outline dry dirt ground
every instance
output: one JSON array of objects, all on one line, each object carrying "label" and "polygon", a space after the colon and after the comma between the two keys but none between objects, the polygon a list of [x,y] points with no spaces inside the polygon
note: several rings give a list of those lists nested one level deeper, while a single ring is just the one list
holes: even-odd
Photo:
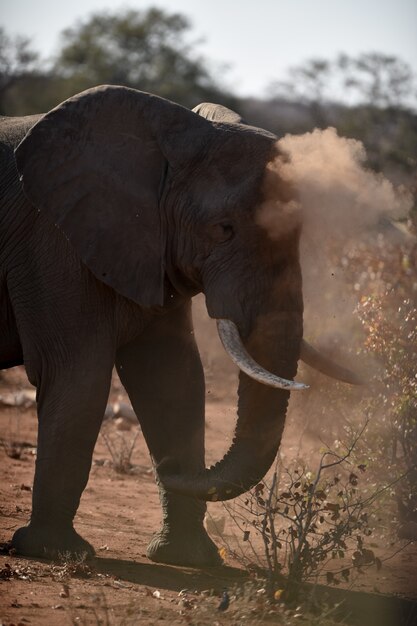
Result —
[{"label": "dry dirt ground", "polygon": [[[58,565],[4,554],[0,555],[0,625],[77,624],[164,624],[168,621],[174,624],[236,624],[291,623],[283,614],[271,613],[263,606],[235,599],[234,587],[245,584],[247,573],[241,566],[241,561],[231,554],[231,548],[242,554],[242,534],[219,503],[209,505],[210,516],[218,522],[208,521],[214,539],[225,557],[226,566],[203,571],[152,564],[145,556],[146,546],[160,522],[160,508],[149,455],[138,427],[125,420],[121,423],[106,421],[96,446],[90,479],[83,496],[75,524],[80,533],[96,547],[97,557],[90,565],[67,563]],[[0,407],[0,500],[0,541],[9,540],[15,529],[27,522],[30,513],[31,495],[36,449],[36,409],[32,407]],[[401,550],[404,545],[393,537],[393,546],[384,539],[375,549],[381,558],[397,553],[384,563],[380,572],[374,566],[353,581],[352,587],[364,591],[417,597],[417,547],[414,543]],[[232,368],[223,370],[222,383],[216,383],[217,356],[203,352],[207,374],[207,464],[222,456],[229,444],[234,422],[234,394],[235,374]],[[111,465],[110,443],[116,456],[120,446],[131,444],[138,432],[131,460],[132,470],[126,473],[117,473]],[[22,367],[1,374],[0,396],[29,386]],[[282,447],[286,459],[300,452],[298,427],[288,423]],[[110,400],[128,402],[125,392],[115,376]],[[230,609],[224,613],[217,610],[223,589],[228,589],[231,599]],[[306,441],[304,451],[320,444]],[[11,449],[11,442],[21,445]]]}]

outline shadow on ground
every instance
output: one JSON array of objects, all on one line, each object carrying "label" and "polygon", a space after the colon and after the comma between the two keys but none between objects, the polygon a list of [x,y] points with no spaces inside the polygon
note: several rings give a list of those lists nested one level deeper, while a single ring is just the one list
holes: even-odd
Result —
[{"label": "shadow on ground", "polygon": [[356,626],[413,626],[417,624],[417,604],[416,600],[398,596],[341,589],[320,585],[305,584],[303,592],[305,600],[310,595],[311,605],[316,604],[337,607],[332,616],[333,618],[342,620],[344,623]]},{"label": "shadow on ground", "polygon": [[248,575],[243,571],[236,568],[225,566],[201,569],[186,568],[152,563],[145,563],[109,558],[96,558],[94,562],[95,569],[102,574],[108,574],[132,583],[179,592],[183,589],[202,591],[211,589],[215,591],[220,591],[225,587],[229,587],[235,584],[243,583],[248,580]]}]

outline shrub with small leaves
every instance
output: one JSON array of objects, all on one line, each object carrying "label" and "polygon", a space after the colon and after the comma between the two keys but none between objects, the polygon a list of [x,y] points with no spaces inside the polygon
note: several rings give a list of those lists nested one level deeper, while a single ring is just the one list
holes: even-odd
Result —
[{"label": "shrub with small leaves", "polygon": [[356,463],[354,452],[368,425],[367,420],[350,444],[336,452],[329,449],[323,450],[316,473],[300,465],[279,471],[278,464],[270,480],[264,480],[242,499],[241,506],[231,509],[230,505],[226,507],[243,533],[243,542],[251,541],[253,533],[262,539],[265,567],[268,579],[268,592],[271,599],[279,588],[284,589],[284,599],[297,599],[300,583],[309,580],[316,580],[321,574],[330,585],[349,581],[352,570],[360,571],[364,566],[373,565],[380,569],[381,559],[365,544],[374,531],[370,522],[369,508],[382,492],[378,489],[369,497],[360,492],[360,483],[367,470],[365,463]]},{"label": "shrub with small leaves", "polygon": [[417,302],[417,244],[412,240],[405,244],[390,245],[387,241],[380,239],[379,254],[372,246],[362,247],[352,254],[353,264],[364,261],[369,270],[363,273],[360,288],[360,300],[357,307],[357,314],[363,326],[365,337],[361,352],[372,356],[375,363],[370,382],[373,394],[367,400],[367,409],[375,416],[363,442],[363,453],[374,460],[374,464],[378,469],[379,478],[388,482],[403,477],[392,491],[397,503],[399,522],[417,521]]}]

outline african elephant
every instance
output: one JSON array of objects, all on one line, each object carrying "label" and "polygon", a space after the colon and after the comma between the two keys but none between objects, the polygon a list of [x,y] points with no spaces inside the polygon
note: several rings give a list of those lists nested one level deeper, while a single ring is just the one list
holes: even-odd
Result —
[{"label": "african elephant", "polygon": [[[204,528],[205,500],[234,498],[260,480],[273,462],[281,439],[290,389],[301,385],[293,382],[301,349],[322,370],[330,366],[302,341],[303,306],[298,247],[301,226],[297,220],[277,241],[255,219],[265,195],[264,180],[267,164],[277,156],[276,136],[245,124],[237,114],[215,105],[201,105],[196,113],[158,97],[124,87],[100,86],[74,96],[45,115],[1,119],[0,298],[0,369],[24,363],[30,383],[36,386],[39,427],[31,523],[15,532],[12,543],[19,554],[41,556],[68,552],[94,554],[92,546],[73,529],[73,520],[88,479],[94,447],[105,410],[114,363],[136,411],[156,469],[163,511],[163,526],[149,544],[148,555],[153,561],[201,566],[221,563],[217,550]],[[236,433],[229,451],[213,468],[204,469],[204,375],[194,338],[190,311],[191,297],[204,291],[209,315],[217,319],[222,340],[241,368]],[[279,178],[274,191],[283,203],[293,196],[290,186]],[[342,369],[335,374],[350,379]]]}]

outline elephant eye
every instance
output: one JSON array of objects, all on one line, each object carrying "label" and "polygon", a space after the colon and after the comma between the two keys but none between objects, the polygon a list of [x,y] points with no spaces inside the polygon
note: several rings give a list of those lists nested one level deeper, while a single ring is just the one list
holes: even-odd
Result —
[{"label": "elephant eye", "polygon": [[222,243],[230,240],[234,235],[234,230],[233,225],[227,222],[219,223],[211,226],[210,230],[212,238],[218,243]]}]

